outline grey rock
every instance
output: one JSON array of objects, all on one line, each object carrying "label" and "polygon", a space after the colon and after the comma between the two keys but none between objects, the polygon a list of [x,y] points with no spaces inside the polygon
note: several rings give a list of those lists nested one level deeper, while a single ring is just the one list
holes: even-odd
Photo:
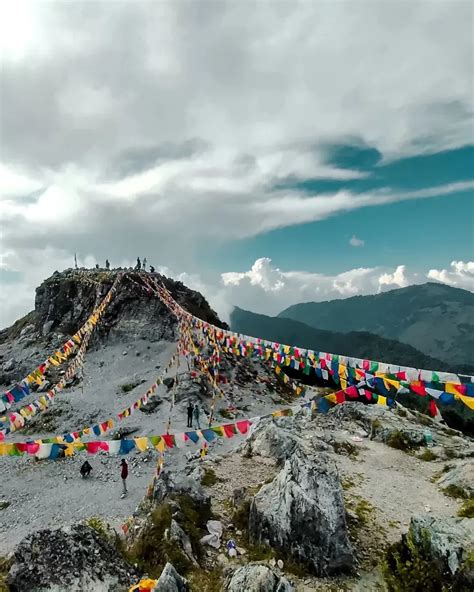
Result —
[{"label": "grey rock", "polygon": [[160,576],[156,585],[153,589],[153,592],[187,592],[189,589],[187,580],[180,576],[174,567],[171,563],[167,563]]},{"label": "grey rock", "polygon": [[335,465],[325,452],[313,457],[305,454],[299,450],[286,460],[283,468],[272,483],[263,486],[253,500],[250,509],[249,532],[252,543],[266,543],[292,556],[318,576],[324,576],[350,572],[354,565],[353,551],[349,542],[342,491]]},{"label": "grey rock", "polygon": [[193,553],[191,542],[188,536],[180,525],[172,518],[168,534],[169,540],[174,542],[183,552],[190,561],[196,566],[198,566],[198,563]]},{"label": "grey rock", "polygon": [[90,527],[79,524],[68,528],[38,531],[22,540],[13,553],[13,562],[6,580],[12,592],[22,592],[26,589],[30,592],[40,592],[66,590],[70,592],[80,592],[84,590],[100,590],[104,592],[118,592],[132,585],[138,577],[136,570],[121,557],[116,548]]},{"label": "grey rock", "polygon": [[464,492],[466,498],[474,498],[474,463],[472,459],[462,461],[449,471],[440,477],[437,482],[445,490],[448,486],[453,486]]},{"label": "grey rock", "polygon": [[[294,426],[287,421],[284,422],[271,418],[261,420],[256,427],[251,432],[247,439],[239,448],[242,455],[248,457],[255,455],[271,458],[281,462],[290,457],[297,448],[306,447],[303,439],[296,435],[293,430],[290,431]],[[285,429],[285,424],[289,429]]]},{"label": "grey rock", "polygon": [[474,589],[474,566],[467,559],[474,551],[474,522],[467,518],[437,518],[430,516],[421,516],[412,518],[408,535],[415,544],[425,552],[438,567],[448,580],[455,582],[458,587],[455,589]]},{"label": "grey rock", "polygon": [[259,564],[249,564],[235,570],[229,580],[226,587],[226,592],[293,592],[294,588],[286,578],[281,576],[268,566]]},{"label": "grey rock", "polygon": [[173,377],[168,377],[164,379],[163,380],[163,384],[169,389],[170,389],[174,386],[175,380]]},{"label": "grey rock", "polygon": [[44,323],[42,329],[42,334],[43,336],[47,336],[51,331],[54,324],[54,320],[49,320]]},{"label": "grey rock", "polygon": [[174,473],[166,469],[161,474],[160,478],[156,481],[153,493],[153,499],[158,505],[166,499],[175,495],[187,495],[200,505],[210,507],[210,496],[204,491],[203,487],[190,476],[179,473]]},{"label": "grey rock", "polygon": [[3,365],[3,369],[5,372],[9,372],[13,371],[16,365],[17,364],[15,359],[13,358],[9,358]]}]

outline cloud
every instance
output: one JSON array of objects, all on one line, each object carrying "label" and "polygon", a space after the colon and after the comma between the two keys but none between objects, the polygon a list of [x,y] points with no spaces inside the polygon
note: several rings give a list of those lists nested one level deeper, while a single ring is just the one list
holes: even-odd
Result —
[{"label": "cloud", "polygon": [[469,290],[474,292],[474,262],[472,261],[465,262],[461,261],[451,261],[451,270],[441,269],[443,270],[431,269],[428,273],[428,278],[453,286]]},{"label": "cloud", "polygon": [[364,246],[365,242],[364,240],[357,238],[354,234],[349,241],[349,244],[354,247],[359,247]]},{"label": "cloud", "polygon": [[385,286],[394,288],[399,287],[399,288],[408,286],[410,282],[406,276],[406,265],[399,265],[393,273],[386,273],[382,274],[379,278],[379,285],[381,288]]},{"label": "cloud", "polygon": [[[218,246],[286,226],[322,220],[339,213],[399,201],[447,195],[474,187],[473,182],[453,183],[405,193],[391,189],[356,194],[346,190],[309,195],[297,189],[275,190],[284,180],[304,178],[344,180],[365,178],[369,173],[335,166],[327,163],[327,145],[358,141],[383,160],[463,146],[471,141],[472,103],[472,62],[471,5],[463,2],[411,2],[408,8],[398,2],[362,3],[355,12],[349,3],[261,3],[251,9],[247,3],[90,2],[5,2],[0,3],[1,81],[0,87],[2,144],[0,168],[0,254],[11,254],[9,271],[20,273],[16,297],[10,273],[8,299],[32,303],[36,283],[55,269],[72,261],[74,252],[117,262],[134,260],[137,254],[147,255],[149,262],[176,270],[197,270],[187,279],[216,287],[226,307],[228,288],[208,281],[202,255],[205,244]],[[264,266],[232,288],[248,284],[261,290],[256,276],[260,273],[276,295],[285,293],[278,270],[271,274]],[[323,285],[335,284],[328,294],[358,293],[357,279],[348,272],[323,281]],[[377,278],[370,276],[374,291],[380,288]],[[13,320],[7,304],[2,318]]]}]

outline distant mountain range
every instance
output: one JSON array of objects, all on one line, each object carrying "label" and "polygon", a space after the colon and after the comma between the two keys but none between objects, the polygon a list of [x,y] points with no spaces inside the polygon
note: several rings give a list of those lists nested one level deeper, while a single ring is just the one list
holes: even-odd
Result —
[{"label": "distant mountain range", "polygon": [[428,283],[368,296],[358,296],[345,299],[317,303],[313,302],[293,305],[280,313],[277,317],[302,322],[314,328],[336,332],[350,333],[354,331],[365,331],[390,340],[395,340],[413,347],[427,355],[445,362],[452,366],[474,366],[474,294],[468,291],[436,283]]},{"label": "distant mountain range", "polygon": [[473,357],[474,345],[472,334],[474,318],[474,295],[469,292],[438,284],[428,284],[401,289],[374,296],[365,296],[327,302],[298,304],[287,309],[275,317],[257,314],[236,307],[231,314],[231,326],[234,331],[283,343],[298,345],[305,348],[419,368],[469,373],[474,371]]}]

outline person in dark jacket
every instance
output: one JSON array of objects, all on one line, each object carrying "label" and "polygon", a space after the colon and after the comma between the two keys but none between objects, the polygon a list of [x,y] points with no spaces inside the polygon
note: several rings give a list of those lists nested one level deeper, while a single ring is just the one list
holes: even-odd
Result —
[{"label": "person in dark jacket", "polygon": [[128,465],[125,459],[121,459],[121,476],[123,488],[122,497],[125,497],[128,491],[127,490],[127,486],[126,481],[128,477]]},{"label": "person in dark jacket", "polygon": [[188,403],[187,410],[187,426],[188,428],[192,428],[193,410],[193,405],[190,400]]},{"label": "person in dark jacket", "polygon": [[82,478],[85,478],[89,476],[91,471],[92,471],[92,468],[89,462],[86,460],[82,465],[80,471]]}]

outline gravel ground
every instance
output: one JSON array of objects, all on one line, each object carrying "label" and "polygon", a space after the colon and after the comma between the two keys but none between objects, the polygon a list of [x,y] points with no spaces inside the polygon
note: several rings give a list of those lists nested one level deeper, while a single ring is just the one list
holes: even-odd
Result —
[{"label": "gravel ground", "polygon": [[[155,471],[156,454],[130,454],[129,494],[121,500],[120,459],[106,455],[87,456],[93,468],[91,478],[81,480],[79,469],[87,455],[83,454],[55,461],[41,461],[28,457],[0,457],[0,501],[9,502],[8,508],[0,509],[0,554],[6,554],[26,535],[34,530],[76,522],[92,516],[100,516],[118,527],[131,515],[143,497]],[[83,384],[63,391],[48,412],[40,415],[23,430],[14,433],[7,441],[33,440],[76,430],[112,417],[143,394],[172,357],[177,344],[164,342],[151,343],[142,340],[124,345],[109,343],[87,354],[86,359]],[[238,416],[249,417],[263,414],[288,404],[275,392],[269,393],[263,384],[257,385],[253,381],[246,386],[225,385],[224,390],[232,390],[236,405],[244,408]],[[135,431],[134,435],[160,434],[165,432],[170,413],[171,393],[165,386],[161,386],[156,397],[164,401],[153,414],[145,414],[138,410],[116,426]],[[210,398],[200,398],[198,385],[189,379],[186,363],[183,359],[177,370],[181,381],[171,419],[171,433],[186,430],[186,407],[188,399],[200,399],[204,409],[209,409]],[[166,464],[182,470],[186,462],[186,455],[195,453],[199,449],[191,444],[188,450],[177,450],[166,455]],[[243,439],[238,436],[230,440],[219,439],[210,446],[210,454],[222,454],[234,449]],[[219,410],[228,406],[224,400],[218,400],[215,423],[230,421],[220,417]],[[142,383],[125,394],[121,386],[136,383]],[[260,375],[269,376],[269,369],[258,365]],[[204,417],[202,428],[207,424]]]}]

